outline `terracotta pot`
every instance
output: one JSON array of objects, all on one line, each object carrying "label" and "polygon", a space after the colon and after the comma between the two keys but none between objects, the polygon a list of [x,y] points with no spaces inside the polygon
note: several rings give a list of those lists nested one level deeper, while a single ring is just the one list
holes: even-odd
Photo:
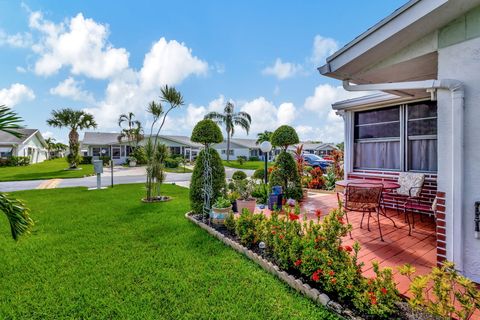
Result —
[{"label": "terracotta pot", "polygon": [[246,200],[237,199],[236,201],[237,205],[237,211],[242,214],[243,208],[249,209],[248,210],[253,213],[255,211],[256,205],[256,199],[254,198]]},{"label": "terracotta pot", "polygon": [[232,208],[232,206],[231,206],[227,208],[218,208],[212,207],[212,211],[210,214],[211,222],[215,224],[224,224],[226,218],[229,212],[231,212]]}]

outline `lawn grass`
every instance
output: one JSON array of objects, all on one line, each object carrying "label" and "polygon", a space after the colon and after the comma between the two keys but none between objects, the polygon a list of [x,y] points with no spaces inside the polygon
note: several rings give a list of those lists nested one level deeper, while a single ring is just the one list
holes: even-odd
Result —
[{"label": "lawn grass", "polygon": [[32,216],[36,223],[32,233],[15,242],[10,238],[6,218],[0,216],[0,275],[1,283],[0,306],[0,319],[225,319],[336,319],[333,315],[288,287],[279,280],[185,219],[184,214],[189,209],[187,189],[166,184],[161,190],[174,199],[170,202],[151,204],[139,202],[144,193],[143,184],[117,185],[112,189],[88,191],[84,188],[74,188],[22,191],[11,194],[25,200],[32,211]]},{"label": "lawn grass", "polygon": [[[264,168],[264,161],[245,161],[242,166],[237,160],[230,160],[230,162],[225,161],[227,160],[222,160],[223,166],[228,167],[240,169],[244,169],[255,170],[260,168]],[[268,164],[269,168],[270,167],[274,164],[270,162]]]},{"label": "lawn grass", "polygon": [[68,164],[65,158],[57,158],[59,159],[47,160],[40,163],[17,167],[0,167],[0,181],[37,180],[59,178],[78,178],[93,174],[93,164],[83,164],[79,166],[82,170],[64,170],[68,168]]}]

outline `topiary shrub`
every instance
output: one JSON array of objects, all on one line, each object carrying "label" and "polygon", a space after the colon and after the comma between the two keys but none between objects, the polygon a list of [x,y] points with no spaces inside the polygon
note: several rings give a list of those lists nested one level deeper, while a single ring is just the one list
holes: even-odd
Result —
[{"label": "topiary shrub", "polygon": [[238,170],[233,173],[232,178],[234,180],[243,180],[247,178],[247,174],[245,172]]},{"label": "topiary shrub", "polygon": [[252,178],[260,180],[263,180],[264,179],[264,175],[265,171],[263,168],[260,168],[255,170],[252,176]]},{"label": "topiary shrub", "polygon": [[272,172],[270,176],[269,183],[270,191],[274,185],[275,186],[279,185],[283,188],[285,197],[294,199],[298,200],[302,198],[303,195],[301,183],[301,178],[298,172],[296,163],[292,155],[288,153],[283,149],[277,157],[276,162],[276,168]]},{"label": "topiary shrub", "polygon": [[166,169],[167,168],[178,168],[180,163],[178,159],[174,158],[166,158],[164,161]]},{"label": "topiary shrub", "polygon": [[209,119],[205,119],[197,123],[193,130],[191,137],[191,141],[207,145],[214,143],[219,143],[223,141],[223,136],[219,127],[214,121]]},{"label": "topiary shrub", "polygon": [[271,140],[272,145],[277,147],[281,147],[285,150],[287,149],[289,145],[293,145],[299,143],[299,138],[295,130],[295,129],[290,126],[286,125],[283,125],[276,129],[272,135]]},{"label": "topiary shrub", "polygon": [[246,156],[237,156],[237,162],[240,164],[238,165],[243,165],[247,160]]},{"label": "topiary shrub", "polygon": [[260,158],[257,156],[250,156],[248,160],[251,161],[260,161]]},{"label": "topiary shrub", "polygon": [[190,202],[192,211],[197,214],[202,214],[203,212],[204,199],[203,190],[205,182],[205,177],[204,158],[207,150],[210,152],[210,164],[212,172],[212,201],[222,195],[222,190],[226,187],[224,166],[218,153],[215,149],[209,148],[208,149],[203,149],[198,155],[192,175],[190,186]]}]

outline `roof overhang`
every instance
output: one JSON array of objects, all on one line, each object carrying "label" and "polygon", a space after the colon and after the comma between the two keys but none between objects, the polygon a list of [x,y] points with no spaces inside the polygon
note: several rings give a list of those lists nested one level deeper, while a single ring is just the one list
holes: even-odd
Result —
[{"label": "roof overhang", "polygon": [[432,73],[436,73],[436,50],[427,51],[417,57],[399,64],[395,68],[391,67],[378,72],[368,71],[374,65],[399,52],[411,44],[421,40],[433,34],[440,28],[471,9],[480,4],[480,0],[464,0],[460,1],[444,0],[412,0],[407,3],[329,57],[326,64],[318,69],[322,75],[342,80],[348,79],[357,84],[366,83],[421,80],[432,78]]},{"label": "roof overhang", "polygon": [[332,109],[339,111],[346,110],[367,109],[372,108],[385,107],[410,102],[425,100],[431,97],[423,97],[415,99],[409,96],[399,96],[392,94],[384,92],[379,93],[373,94],[347,100],[337,102],[332,105]]}]

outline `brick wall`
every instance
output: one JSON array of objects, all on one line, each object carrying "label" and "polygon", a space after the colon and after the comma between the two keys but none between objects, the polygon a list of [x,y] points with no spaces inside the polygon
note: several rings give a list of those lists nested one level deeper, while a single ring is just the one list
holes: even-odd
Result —
[{"label": "brick wall", "polygon": [[445,207],[445,192],[437,192],[437,208],[436,212],[437,224],[436,228],[437,238],[437,264],[439,265],[446,260],[446,230]]}]

